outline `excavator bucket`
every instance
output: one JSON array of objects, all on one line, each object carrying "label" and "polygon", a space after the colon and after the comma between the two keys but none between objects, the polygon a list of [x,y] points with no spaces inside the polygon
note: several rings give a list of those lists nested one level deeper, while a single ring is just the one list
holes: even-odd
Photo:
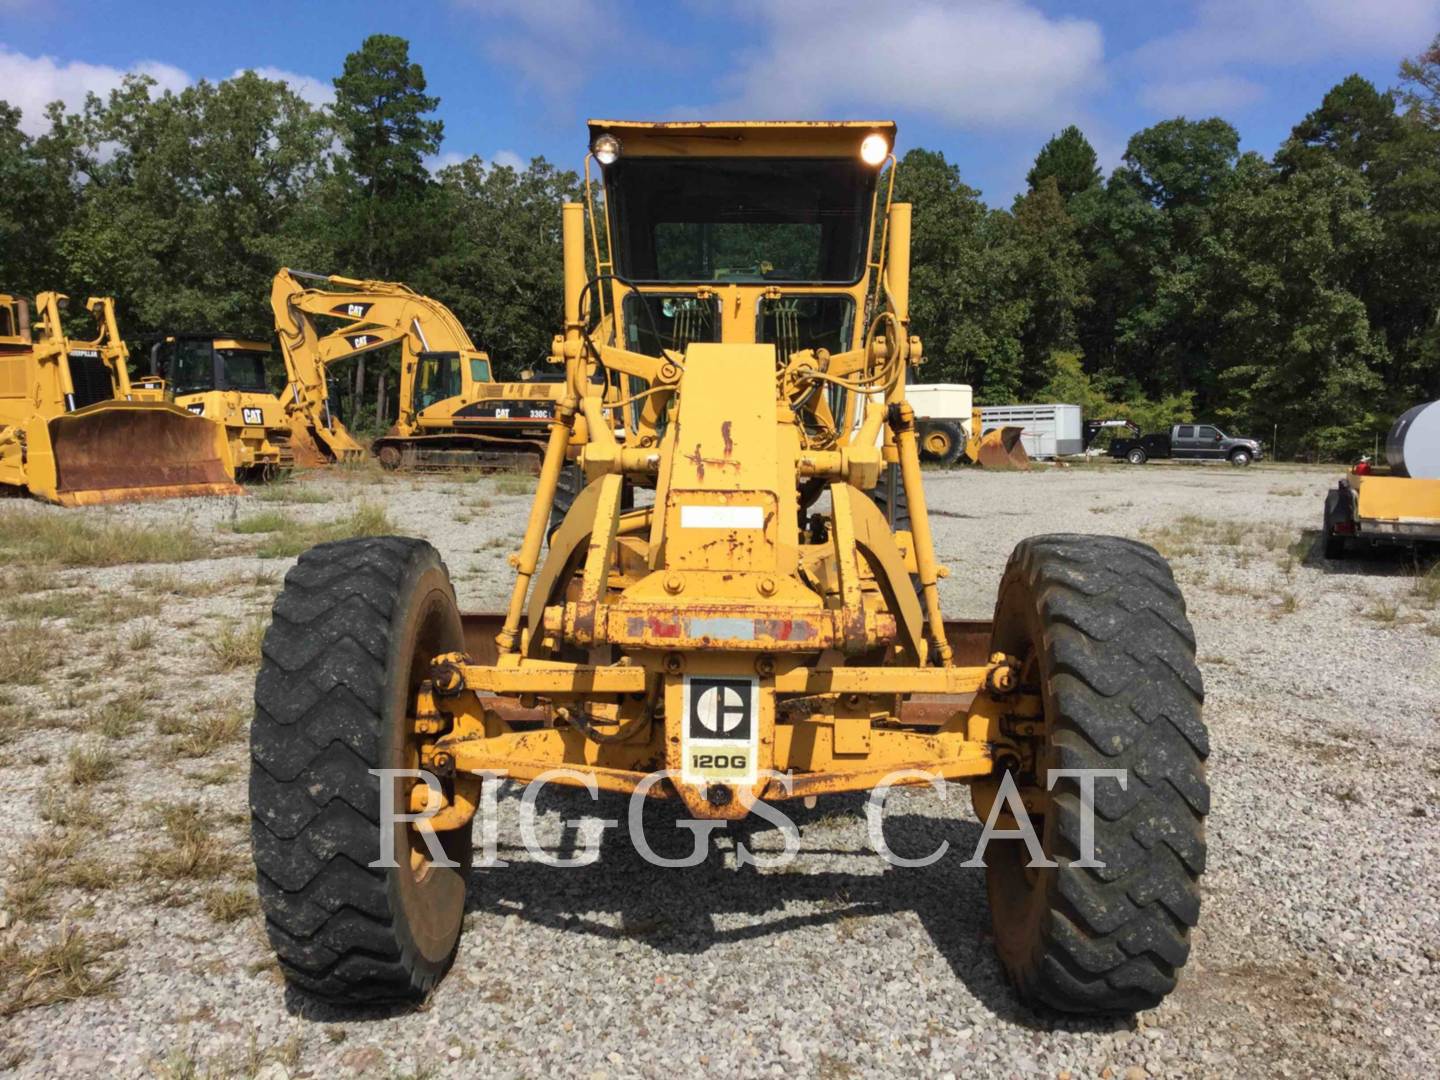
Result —
[{"label": "excavator bucket", "polygon": [[47,426],[54,466],[53,490],[44,490],[44,483],[36,494],[62,505],[74,506],[147,499],[244,493],[234,480],[222,426],[166,403],[107,401],[50,419]]},{"label": "excavator bucket", "polygon": [[1030,469],[1030,460],[1021,440],[1023,426],[1004,426],[987,431],[980,437],[974,460],[980,466],[993,469],[1026,470]]}]

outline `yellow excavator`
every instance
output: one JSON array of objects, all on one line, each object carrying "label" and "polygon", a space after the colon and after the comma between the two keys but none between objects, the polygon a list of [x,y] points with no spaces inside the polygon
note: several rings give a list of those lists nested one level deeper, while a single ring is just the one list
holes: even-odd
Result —
[{"label": "yellow excavator", "polygon": [[322,428],[321,443],[328,434],[347,433],[330,412],[325,371],[332,364],[395,344],[401,348],[399,403],[396,421],[371,447],[386,468],[539,468],[556,402],[564,393],[563,382],[494,383],[488,355],[476,348],[459,320],[442,304],[399,283],[310,274],[282,268],[272,284],[272,308],[291,377],[295,407]]},{"label": "yellow excavator", "polygon": [[70,340],[60,320],[69,298],[57,292],[38,293],[34,324],[27,299],[0,294],[0,487],[25,490],[47,501],[69,506],[169,497],[240,493],[228,455],[224,427],[132,388],[127,370],[128,352],[117,328],[112,298],[90,298],[86,305],[97,326],[94,340]]},{"label": "yellow excavator", "polygon": [[268,343],[233,335],[206,333],[166,333],[150,350],[151,375],[133,380],[139,392],[173,398],[174,402],[190,412],[224,425],[231,462],[238,477],[254,480],[269,480],[295,465],[291,444],[291,421],[270,382],[268,364],[274,352]]}]

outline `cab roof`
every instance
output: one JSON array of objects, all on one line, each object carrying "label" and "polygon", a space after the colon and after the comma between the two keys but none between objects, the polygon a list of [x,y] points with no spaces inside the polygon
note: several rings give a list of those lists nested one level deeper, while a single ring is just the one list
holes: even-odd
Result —
[{"label": "cab roof", "polygon": [[865,136],[874,133],[882,134],[893,150],[897,125],[891,121],[685,121],[648,122],[593,119],[588,122],[591,145],[601,134],[611,134],[621,141],[622,156],[678,156],[855,157]]}]

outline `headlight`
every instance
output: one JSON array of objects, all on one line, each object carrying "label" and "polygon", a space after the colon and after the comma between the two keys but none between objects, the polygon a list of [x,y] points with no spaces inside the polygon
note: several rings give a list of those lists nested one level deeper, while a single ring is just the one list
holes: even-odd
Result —
[{"label": "headlight", "polygon": [[621,145],[619,139],[609,134],[604,134],[596,138],[592,146],[592,152],[602,166],[608,166],[614,163],[620,155]]},{"label": "headlight", "polygon": [[865,137],[860,146],[860,154],[862,161],[871,166],[877,166],[886,160],[890,149],[885,137],[877,133],[872,133]]}]

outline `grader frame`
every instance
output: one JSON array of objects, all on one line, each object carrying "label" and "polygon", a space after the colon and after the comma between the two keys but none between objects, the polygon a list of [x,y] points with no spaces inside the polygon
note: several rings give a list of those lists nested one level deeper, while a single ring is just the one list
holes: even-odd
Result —
[{"label": "grader frame", "polygon": [[[261,900],[283,969],[296,986],[329,1000],[354,1003],[424,998],[454,957],[470,885],[471,831],[486,774],[679,800],[691,818],[739,819],[764,802],[950,779],[969,783],[978,814],[1003,829],[1038,819],[1039,866],[1028,839],[992,843],[985,854],[997,953],[1024,998],[1074,1012],[1124,1012],[1155,1005],[1174,985],[1197,916],[1208,795],[1195,642],[1168,564],[1149,547],[1116,537],[1035,536],[1017,546],[1002,579],[993,622],[947,622],[905,374],[924,354],[909,322],[911,206],[891,201],[891,123],[593,123],[590,147],[605,171],[606,208],[563,207],[564,328],[551,357],[565,372],[505,611],[461,615],[440,556],[427,542],[388,536],[316,547],[289,573],[265,639],[252,738],[251,809]],[[1102,792],[1077,777],[1099,771],[1123,782]]]},{"label": "grader frame", "polygon": [[[923,771],[950,779],[989,777],[998,757],[1021,762],[1026,752],[1001,726],[1040,713],[1038,698],[1018,694],[1013,661],[974,649],[974,637],[945,626],[912,412],[904,399],[906,369],[921,362],[922,345],[908,330],[910,209],[876,184],[865,250],[874,250],[877,218],[885,245],[842,290],[873,315],[843,352],[803,349],[781,358],[772,343],[756,342],[747,315],[769,299],[837,292],[837,286],[744,281],[631,285],[614,272],[612,219],[572,203],[563,208],[566,324],[551,359],[565,367],[567,394],[558,407],[517,565],[518,574],[490,663],[459,653],[436,658],[435,677],[417,700],[421,715],[444,717],[444,733],[428,743],[421,762],[457,778],[462,806],[473,806],[476,770],[499,770],[522,780],[561,766],[580,767],[608,791],[631,792],[657,768],[673,771],[669,788],[696,817],[737,818],[757,801],[870,789],[891,773]],[[616,137],[629,155],[690,153],[717,139],[728,153],[853,156],[865,135],[893,140],[893,125],[643,125],[595,122],[591,138]],[[695,677],[753,681],[758,708],[751,759],[743,770],[697,771],[679,732],[686,686]],[[625,338],[624,297],[630,292],[719,298],[721,339],[651,356],[610,343]],[[903,483],[912,527],[896,536],[868,493],[892,467]],[[807,484],[830,495],[833,524],[818,542],[802,543],[798,489]],[[567,456],[582,470],[587,484],[539,557]],[[643,405],[616,438],[614,380],[596,381],[596,367],[644,385],[629,397]],[[655,488],[655,505],[626,513],[620,496],[625,484]],[[840,417],[820,385],[840,388]],[[544,705],[518,713],[508,703],[533,699]],[[957,665],[952,635],[971,649]],[[559,659],[568,650],[585,650],[585,661]],[[446,807],[439,824],[465,816]],[[586,267],[586,240],[599,275]]]}]

